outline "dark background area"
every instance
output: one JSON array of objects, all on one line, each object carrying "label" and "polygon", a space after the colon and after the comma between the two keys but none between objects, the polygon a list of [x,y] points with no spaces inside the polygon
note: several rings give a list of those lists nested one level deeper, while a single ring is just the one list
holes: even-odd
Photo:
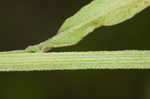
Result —
[{"label": "dark background area", "polygon": [[[58,71],[36,72],[0,72],[0,99],[65,99],[101,99],[150,99],[150,70],[88,70],[86,71]],[[51,37],[56,34],[57,31],[66,18],[73,15],[77,11],[84,5],[90,2],[92,0],[27,0],[7,0],[3,1],[0,1],[0,51],[14,50],[19,49],[23,49],[32,44],[36,44]],[[150,50],[149,41],[150,43],[150,28],[150,20],[149,22],[150,14],[150,7],[141,13],[137,15],[132,19],[120,24],[114,26],[108,27],[104,27],[97,29],[89,35],[77,45],[69,47],[53,49],[52,51],[92,51],[115,50]]]}]

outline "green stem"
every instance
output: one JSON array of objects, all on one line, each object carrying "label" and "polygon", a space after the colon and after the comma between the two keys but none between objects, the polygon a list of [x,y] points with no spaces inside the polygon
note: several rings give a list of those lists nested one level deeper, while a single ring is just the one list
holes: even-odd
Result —
[{"label": "green stem", "polygon": [[61,52],[53,53],[55,52],[49,53],[26,53],[23,51],[16,51],[12,52],[1,52],[0,55],[0,71],[30,71],[41,70],[39,71],[48,70],[68,70],[95,69],[150,69],[150,51],[107,51],[87,52]]}]

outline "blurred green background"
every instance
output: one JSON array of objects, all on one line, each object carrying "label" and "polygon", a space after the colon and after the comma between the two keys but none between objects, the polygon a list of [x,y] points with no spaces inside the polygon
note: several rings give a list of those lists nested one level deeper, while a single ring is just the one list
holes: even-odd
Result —
[{"label": "blurred green background", "polygon": [[[150,70],[87,70],[85,71],[58,71],[36,72],[0,72],[0,99],[65,99],[105,99],[150,99]],[[0,51],[12,50],[19,49],[23,49],[29,45],[38,43],[49,38],[50,37],[54,36],[61,25],[66,18],[73,15],[77,11],[84,5],[90,2],[92,0],[27,0],[3,0],[0,4]],[[113,26],[109,27],[103,27],[94,31],[78,44],[74,46],[54,49],[51,51],[92,51],[115,50],[150,50],[149,41],[150,43],[150,20],[149,22],[150,14],[150,8],[137,15],[132,19],[118,25]]]}]

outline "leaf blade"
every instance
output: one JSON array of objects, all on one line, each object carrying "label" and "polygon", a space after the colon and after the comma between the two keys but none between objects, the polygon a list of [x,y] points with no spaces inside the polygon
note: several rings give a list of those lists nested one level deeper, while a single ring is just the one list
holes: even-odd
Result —
[{"label": "leaf blade", "polygon": [[44,52],[48,51],[52,48],[59,47],[70,46],[76,44],[95,29],[102,26],[113,25],[120,23],[131,18],[144,9],[150,6],[150,0],[93,0],[92,2],[84,7],[80,10],[73,16],[67,19],[63,24],[59,30],[57,35],[44,42],[43,42],[36,46],[31,47],[28,49],[27,47],[27,51],[38,51]]}]

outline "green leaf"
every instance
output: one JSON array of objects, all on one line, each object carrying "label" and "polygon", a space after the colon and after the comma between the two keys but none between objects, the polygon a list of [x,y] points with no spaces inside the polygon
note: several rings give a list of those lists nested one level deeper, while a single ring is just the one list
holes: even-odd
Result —
[{"label": "green leaf", "polygon": [[61,27],[58,32],[57,35],[44,42],[41,43],[35,46],[31,46],[26,49],[27,52],[44,52],[48,51],[52,48],[59,47],[69,46],[73,45],[77,43],[81,40],[87,35],[95,29],[102,26],[109,26],[117,24],[122,22],[131,18],[138,13],[149,6],[150,6],[150,0],[93,0],[92,2],[84,7],[73,16],[67,19]]}]

